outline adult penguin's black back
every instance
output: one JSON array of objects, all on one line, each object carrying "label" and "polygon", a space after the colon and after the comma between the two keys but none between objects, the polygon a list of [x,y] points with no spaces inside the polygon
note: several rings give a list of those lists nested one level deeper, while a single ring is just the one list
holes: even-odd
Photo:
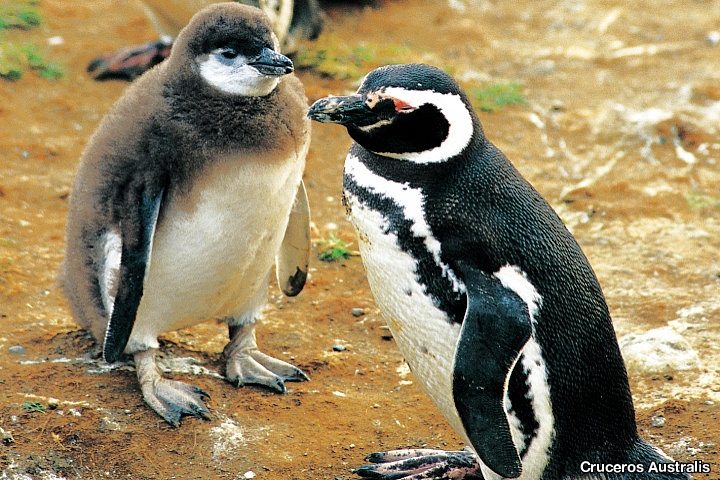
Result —
[{"label": "adult penguin's black back", "polygon": [[[552,208],[484,135],[478,119],[463,92],[450,77],[432,66],[414,64],[383,67],[368,74],[356,95],[322,98],[311,107],[309,116],[318,121],[344,124],[354,141],[345,163],[344,196],[349,215],[357,230],[371,288],[410,367],[456,430],[467,439],[481,461],[469,466],[467,454],[446,455],[430,461],[422,451],[371,455],[378,464],[358,470],[361,475],[399,478],[399,472],[437,471],[435,479],[470,473],[490,478],[554,479],[577,478],[688,478],[685,474],[661,473],[678,468],[670,459],[638,437],[628,379],[602,290],[582,250]],[[630,465],[616,472],[606,465]]]}]

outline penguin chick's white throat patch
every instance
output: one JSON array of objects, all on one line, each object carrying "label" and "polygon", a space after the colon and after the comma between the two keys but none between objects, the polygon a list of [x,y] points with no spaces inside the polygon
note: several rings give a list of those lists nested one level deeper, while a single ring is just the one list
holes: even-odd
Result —
[{"label": "penguin chick's white throat patch", "polygon": [[474,133],[474,126],[470,111],[459,95],[450,93],[444,94],[430,90],[409,90],[399,87],[388,87],[382,92],[384,96],[392,98],[399,114],[410,112],[425,104],[431,104],[438,108],[448,122],[449,126],[448,134],[444,141],[437,147],[420,152],[393,153],[389,152],[374,152],[383,156],[411,161],[422,164],[442,162],[459,154],[470,142]]},{"label": "penguin chick's white throat patch", "polygon": [[215,88],[225,93],[244,96],[265,96],[271,93],[277,86],[280,78],[264,75],[255,68],[247,63],[247,59],[240,54],[231,59],[226,58],[220,53],[221,49],[217,49],[208,55],[202,55],[197,58],[200,74],[206,82]]}]

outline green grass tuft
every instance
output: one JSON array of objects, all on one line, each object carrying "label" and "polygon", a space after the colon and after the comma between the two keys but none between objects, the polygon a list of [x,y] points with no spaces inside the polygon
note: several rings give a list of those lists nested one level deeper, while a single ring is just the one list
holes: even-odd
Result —
[{"label": "green grass tuft", "polygon": [[9,1],[0,8],[0,29],[14,29],[12,28],[27,30],[39,26],[42,22],[42,18],[35,6],[38,2],[27,2]]},{"label": "green grass tuft", "polygon": [[720,208],[720,197],[717,197],[710,195],[702,193],[691,193],[685,195],[685,199],[690,207],[696,209],[711,209]]},{"label": "green grass tuft", "polygon": [[56,64],[52,63],[48,63],[48,64],[39,69],[38,73],[42,78],[50,80],[56,80],[62,78],[64,75],[64,73],[60,67]]},{"label": "green grass tuft", "polygon": [[60,78],[64,75],[62,69],[56,64],[46,61],[35,44],[18,45],[13,43],[0,43],[0,77],[13,81],[20,79],[27,70],[36,72],[41,77],[46,79],[55,80]]},{"label": "green grass tuft", "polygon": [[302,46],[294,56],[293,60],[297,68],[313,70],[320,75],[341,80],[352,79],[359,79],[371,70],[385,64],[404,63],[411,61],[410,49],[402,45],[394,44],[378,44],[370,42],[364,42],[351,46],[331,33],[322,37],[315,42]]},{"label": "green grass tuft", "polygon": [[475,107],[484,112],[494,112],[499,110],[506,106],[513,105],[527,105],[529,101],[523,96],[521,84],[515,83],[496,83],[482,87],[475,87],[468,90],[471,101]]},{"label": "green grass tuft", "polygon": [[37,402],[24,401],[22,405],[23,410],[29,413],[40,412],[45,412],[47,409],[47,407],[41,403]]},{"label": "green grass tuft", "polygon": [[318,242],[322,249],[318,254],[318,258],[322,261],[331,262],[343,259],[347,259],[353,254],[349,249],[351,244],[347,243],[341,239],[334,235],[332,235],[326,240],[321,240]]}]

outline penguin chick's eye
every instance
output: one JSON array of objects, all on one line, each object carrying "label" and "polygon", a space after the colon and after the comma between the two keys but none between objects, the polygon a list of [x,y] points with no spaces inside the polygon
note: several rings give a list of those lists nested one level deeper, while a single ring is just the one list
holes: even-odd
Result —
[{"label": "penguin chick's eye", "polygon": [[221,48],[219,52],[223,57],[228,59],[232,59],[236,58],[239,54],[236,50],[230,47],[225,47],[227,48]]}]

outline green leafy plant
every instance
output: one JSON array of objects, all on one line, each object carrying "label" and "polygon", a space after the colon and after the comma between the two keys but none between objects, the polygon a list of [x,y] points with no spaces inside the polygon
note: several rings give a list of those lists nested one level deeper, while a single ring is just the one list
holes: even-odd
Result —
[{"label": "green leafy plant", "polygon": [[516,83],[497,83],[486,86],[470,88],[469,92],[472,103],[480,110],[486,112],[493,112],[509,105],[527,105],[528,103],[522,92],[522,88],[520,84]]},{"label": "green leafy plant", "polygon": [[22,405],[23,410],[29,413],[40,412],[45,412],[47,409],[47,407],[41,403],[37,402],[25,401]]},{"label": "green leafy plant", "polygon": [[331,234],[328,239],[323,239],[318,242],[318,245],[323,249],[318,253],[318,257],[321,261],[332,262],[341,259],[347,259],[353,254],[349,249],[351,244],[344,241],[333,234]]}]

